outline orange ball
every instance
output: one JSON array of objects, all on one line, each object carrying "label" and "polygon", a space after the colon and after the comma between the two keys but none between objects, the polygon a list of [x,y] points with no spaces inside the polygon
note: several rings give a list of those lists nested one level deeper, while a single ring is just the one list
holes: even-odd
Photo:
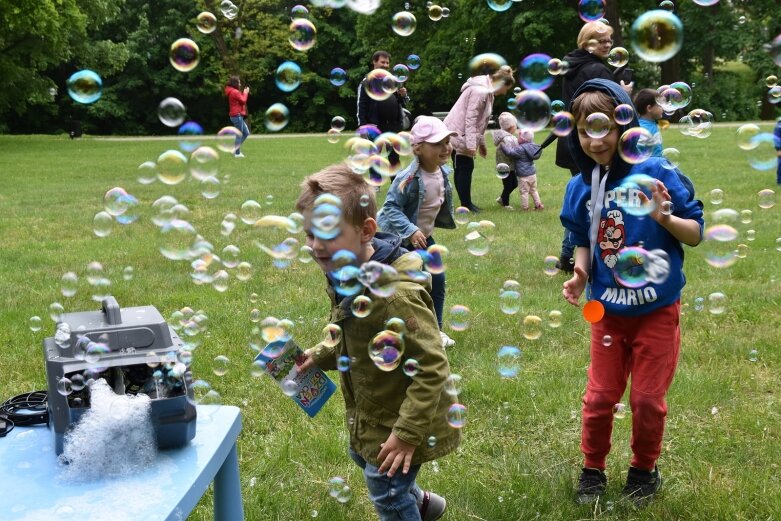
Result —
[{"label": "orange ball", "polygon": [[582,313],[585,320],[591,323],[595,323],[600,321],[604,317],[605,311],[603,304],[597,300],[591,300],[586,303],[583,308]]}]

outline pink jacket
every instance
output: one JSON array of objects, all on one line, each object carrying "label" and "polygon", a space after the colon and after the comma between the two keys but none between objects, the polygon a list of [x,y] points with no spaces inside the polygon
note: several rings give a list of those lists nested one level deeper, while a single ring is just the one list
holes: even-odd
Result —
[{"label": "pink jacket", "polygon": [[451,143],[456,153],[464,153],[468,150],[476,151],[479,145],[485,144],[484,133],[492,111],[492,106],[494,98],[492,83],[489,75],[470,77],[461,87],[461,95],[444,120],[445,124],[449,130],[457,132],[458,135],[451,138]]}]

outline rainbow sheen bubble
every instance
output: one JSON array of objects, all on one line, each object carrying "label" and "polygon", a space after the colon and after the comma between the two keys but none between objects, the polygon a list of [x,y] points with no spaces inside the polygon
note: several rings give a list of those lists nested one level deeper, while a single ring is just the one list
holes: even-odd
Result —
[{"label": "rainbow sheen bubble", "polygon": [[406,63],[410,70],[416,70],[420,68],[421,64],[421,59],[418,55],[414,54],[410,54],[407,58],[405,63]]},{"label": "rainbow sheen bubble", "polygon": [[625,404],[621,403],[618,403],[614,405],[613,410],[613,415],[615,419],[624,419],[626,416],[627,410]]},{"label": "rainbow sheen bubble", "polygon": [[568,69],[568,63],[557,58],[551,58],[547,65],[547,69],[549,74],[555,76],[565,74]]},{"label": "rainbow sheen bubble", "polygon": [[448,320],[450,328],[455,331],[465,331],[469,326],[469,321],[471,314],[471,310],[467,306],[461,305],[453,305],[448,312]]},{"label": "rainbow sheen bubble", "polygon": [[564,111],[559,111],[552,116],[551,121],[553,127],[552,132],[559,137],[564,137],[570,134],[575,127],[575,122],[574,117],[570,112]]},{"label": "rainbow sheen bubble", "polygon": [[148,185],[153,183],[157,180],[156,163],[153,161],[145,161],[139,165],[138,170],[139,173],[137,179],[138,182],[143,185]]},{"label": "rainbow sheen bubble", "polygon": [[479,222],[468,222],[467,229],[464,238],[467,250],[471,254],[480,257],[486,255],[490,248],[490,240],[488,236],[493,230],[493,222],[491,229],[481,223],[488,221],[481,221]]},{"label": "rainbow sheen bubble", "polygon": [[630,39],[633,50],[644,61],[655,63],[667,61],[679,52],[683,44],[683,25],[680,19],[672,12],[659,9],[648,11],[642,14],[635,20],[630,29]]},{"label": "rainbow sheen bubble", "polygon": [[336,116],[332,118],[330,125],[332,129],[340,132],[346,128],[346,122],[344,118],[340,116]]},{"label": "rainbow sheen bubble", "polygon": [[668,11],[673,11],[675,7],[674,2],[671,0],[664,0],[659,4],[659,8]]},{"label": "rainbow sheen bubble", "polygon": [[722,208],[713,212],[712,217],[708,220],[710,224],[725,224],[734,225],[738,222],[739,216],[738,212],[736,210],[729,208]]},{"label": "rainbow sheen bubble", "polygon": [[560,270],[559,265],[559,257],[549,255],[544,258],[543,263],[543,271],[546,275],[550,277],[554,276],[558,274]]},{"label": "rainbow sheen bubble", "polygon": [[624,208],[627,213],[637,216],[643,216],[648,215],[656,209],[656,203],[653,198],[653,190],[656,185],[656,179],[644,174],[632,174],[624,179],[619,188],[626,191],[626,201],[624,204]]},{"label": "rainbow sheen bubble", "polygon": [[735,244],[738,238],[738,233],[736,229],[727,224],[716,224],[705,228],[703,235],[703,245],[705,253],[705,260],[711,266],[717,268],[724,268],[733,265],[737,260],[737,255]]},{"label": "rainbow sheen bubble", "polygon": [[630,164],[639,164],[651,157],[653,149],[653,138],[649,131],[642,127],[634,127],[625,131],[619,139],[618,150],[620,157],[626,162]]},{"label": "rainbow sheen bubble", "polygon": [[772,170],[776,169],[778,162],[777,148],[781,146],[774,135],[768,132],[764,132],[754,136],[751,140],[751,147],[748,151],[748,160],[751,167],[756,170],[761,171]]},{"label": "rainbow sheen bubble", "polygon": [[736,138],[738,147],[743,150],[751,150],[759,145],[759,141],[754,141],[754,138],[759,135],[761,131],[758,125],[749,123],[750,124],[744,124],[739,127],[736,132]]},{"label": "rainbow sheen bubble", "polygon": [[578,14],[583,22],[593,22],[598,21],[605,16],[605,0],[579,0],[578,5]]},{"label": "rainbow sheen bubble", "polygon": [[522,333],[524,337],[529,340],[534,340],[539,339],[542,333],[542,320],[539,316],[533,315],[528,315],[524,317],[522,324]]},{"label": "rainbow sheen bubble", "polygon": [[450,9],[447,7],[443,7],[442,10],[442,17],[445,18],[449,17],[450,13]]},{"label": "rainbow sheen bubble", "polygon": [[500,308],[502,312],[508,315],[512,315],[519,312],[521,305],[521,293],[516,289],[503,289],[500,291],[499,298]]},{"label": "rainbow sheen bubble", "polygon": [[71,75],[66,82],[66,85],[69,96],[78,103],[85,104],[91,104],[98,100],[102,94],[102,79],[97,73],[91,70],[85,69]]},{"label": "rainbow sheen bubble", "polygon": [[679,166],[680,160],[680,151],[676,148],[665,148],[662,152],[662,156],[665,160],[662,164],[663,167],[670,170],[673,170]]},{"label": "rainbow sheen bubble", "polygon": [[176,98],[172,97],[167,97],[161,101],[158,107],[158,118],[163,124],[169,127],[177,127],[184,122],[186,115],[186,110],[184,104]]},{"label": "rainbow sheen bubble", "polygon": [[610,132],[612,124],[611,119],[605,114],[600,112],[596,112],[588,115],[585,119],[585,124],[584,126],[586,134],[593,139],[600,139],[605,137]]},{"label": "rainbow sheen bubble", "polygon": [[723,314],[726,310],[727,298],[724,293],[720,292],[712,292],[708,297],[708,311],[712,314],[716,315]]},{"label": "rainbow sheen bubble", "polygon": [[713,114],[702,109],[694,109],[685,116],[680,119],[678,125],[682,134],[696,137],[704,139],[711,135],[713,122]]},{"label": "rainbow sheen bubble", "polygon": [[775,204],[775,192],[770,189],[763,189],[757,193],[758,199],[758,206],[763,209],[768,209],[772,208]]},{"label": "rainbow sheen bubble", "polygon": [[266,111],[264,119],[264,123],[267,129],[273,132],[281,130],[289,123],[289,110],[283,103],[274,103]]},{"label": "rainbow sheen bubble", "polygon": [[63,396],[69,396],[73,392],[71,380],[69,378],[63,377],[57,381],[57,392]]},{"label": "rainbow sheen bubble", "polygon": [[633,120],[635,115],[635,111],[633,106],[629,104],[620,104],[615,108],[614,113],[614,119],[617,124],[622,125],[627,125]]},{"label": "rainbow sheen bubble", "polygon": [[424,263],[427,271],[432,274],[440,274],[446,272],[446,264],[444,260],[450,252],[446,246],[439,244],[434,244],[427,248],[426,253],[427,254],[424,258]]},{"label": "rainbow sheen bubble", "polygon": [[291,8],[290,14],[292,19],[299,18],[305,18],[309,14],[309,10],[303,5],[298,4]]},{"label": "rainbow sheen bubble", "polygon": [[669,90],[674,90],[679,93],[672,105],[672,109],[681,109],[689,105],[692,101],[693,95],[692,87],[688,84],[682,81],[676,81],[670,85]]},{"label": "rainbow sheen bubble", "polygon": [[562,315],[561,311],[557,310],[553,310],[549,312],[548,319],[548,326],[551,328],[559,328],[562,324]]},{"label": "rainbow sheen bubble", "polygon": [[505,345],[500,348],[497,354],[498,366],[498,370],[501,377],[506,378],[515,378],[520,370],[521,350],[515,346]]},{"label": "rainbow sheen bubble", "polygon": [[442,19],[443,15],[443,11],[441,6],[435,4],[431,4],[428,8],[428,17],[433,21],[438,21]]},{"label": "rainbow sheen bubble", "polygon": [[615,262],[612,268],[614,277],[618,283],[625,287],[634,288],[640,288],[645,286],[650,282],[648,273],[646,269],[651,262],[647,251],[640,247],[633,246],[622,248],[615,257]]},{"label": "rainbow sheen bubble", "polygon": [[416,26],[416,18],[411,12],[405,11],[401,11],[396,13],[392,16],[391,27],[394,32],[400,36],[409,36],[414,33]]},{"label": "rainbow sheen bubble", "polygon": [[201,136],[203,133],[203,129],[201,125],[194,121],[187,121],[179,127],[177,133],[181,138],[179,144],[179,148],[187,152],[191,152],[198,148],[202,143],[192,136]]},{"label": "rainbow sheen bubble", "polygon": [[410,71],[409,67],[406,65],[401,63],[393,66],[391,70],[392,73],[401,83],[406,82],[409,77]]},{"label": "rainbow sheen bubble", "polygon": [[377,101],[382,101],[387,99],[397,91],[400,85],[398,80],[391,72],[381,68],[377,68],[369,72],[364,80],[364,91],[369,97]]},{"label": "rainbow sheen bubble", "polygon": [[310,49],[315,45],[317,32],[314,24],[306,18],[297,18],[292,20],[289,29],[289,36],[288,41],[293,48],[299,51],[306,51]]},{"label": "rainbow sheen bubble", "polygon": [[516,107],[512,112],[515,116],[517,120],[519,128],[534,131],[539,131],[546,127],[550,119],[551,112],[550,108],[551,104],[550,99],[543,91],[530,89],[521,92],[516,98]]},{"label": "rainbow sheen bubble", "polygon": [[612,336],[608,335],[604,335],[602,339],[602,344],[604,347],[608,347],[612,346],[613,342],[613,340]]},{"label": "rainbow sheen bubble", "polygon": [[324,327],[322,333],[323,339],[321,342],[324,346],[329,347],[333,347],[337,345],[341,342],[342,334],[342,329],[338,324],[330,323]]},{"label": "rainbow sheen bubble", "polygon": [[347,72],[343,69],[339,67],[334,67],[329,74],[329,80],[332,85],[337,86],[341,86],[345,84],[348,78]]},{"label": "rainbow sheen bubble", "polygon": [[186,38],[179,38],[171,45],[169,55],[169,61],[174,68],[181,72],[189,72],[195,69],[199,63],[200,55],[198,46],[193,40]]},{"label": "rainbow sheen bubble", "polygon": [[388,330],[384,330],[373,337],[369,344],[369,356],[377,368],[383,371],[388,372],[394,370],[400,365],[405,349],[405,343],[401,334]]},{"label": "rainbow sheen bubble", "polygon": [[349,356],[344,355],[337,357],[337,369],[341,372],[345,372],[350,370],[351,364],[351,360]]},{"label": "rainbow sheen bubble", "polygon": [[300,87],[302,70],[298,64],[292,61],[285,61],[277,67],[275,75],[275,82],[278,89],[284,92],[291,92]]},{"label": "rainbow sheen bubble", "polygon": [[[447,423],[453,428],[459,429],[463,428],[466,422],[466,406],[456,403],[449,407],[446,417]],[[493,0],[488,0],[489,4]],[[509,3],[511,0],[505,0]]]},{"label": "rainbow sheen bubble", "polygon": [[612,66],[617,68],[625,66],[629,60],[629,51],[623,47],[613,47],[609,53],[607,59],[608,64]]},{"label": "rainbow sheen bubble", "polygon": [[372,301],[370,297],[363,295],[358,295],[353,300],[351,304],[351,310],[353,315],[358,318],[363,318],[367,317],[371,313],[372,307]]},{"label": "rainbow sheen bubble", "polygon": [[159,155],[156,162],[157,175],[158,179],[163,183],[167,185],[175,185],[180,183],[186,178],[187,170],[187,159],[182,153],[177,150],[168,150]]},{"label": "rainbow sheen bubble", "polygon": [[206,34],[210,34],[216,29],[217,25],[217,20],[215,15],[210,12],[204,11],[199,14],[196,19],[197,23],[197,28],[201,33]]},{"label": "rainbow sheen bubble", "polygon": [[507,61],[501,55],[494,53],[485,53],[476,55],[470,59],[469,66],[469,76],[490,75],[498,71],[502,67],[507,65]]},{"label": "rainbow sheen bubble", "polygon": [[565,105],[563,101],[561,100],[553,100],[551,103],[551,112],[552,114],[556,114],[561,112],[565,110]]},{"label": "rainbow sheen bubble", "polygon": [[503,12],[509,10],[513,4],[513,0],[486,0],[489,8],[494,11],[499,12]]},{"label": "rainbow sheen bubble", "polygon": [[93,232],[98,237],[106,237],[111,234],[113,227],[113,219],[111,215],[105,211],[101,211],[96,213],[93,219]]},{"label": "rainbow sheen bubble", "polygon": [[523,58],[520,63],[518,71],[521,85],[527,89],[545,90],[552,85],[555,78],[548,72],[548,65],[552,58],[546,54],[538,53],[534,53]]},{"label": "rainbow sheen bubble", "polygon": [[457,208],[454,212],[454,219],[457,225],[466,225],[469,221],[471,217],[470,212],[468,208],[462,206]]},{"label": "rainbow sheen bubble", "polygon": [[410,358],[405,360],[402,366],[402,370],[405,375],[409,377],[413,377],[420,373],[420,366],[419,362],[415,359]]},{"label": "rainbow sheen bubble", "polygon": [[[242,133],[238,128],[231,126],[226,126],[217,132],[217,146],[219,150],[228,153],[234,153],[236,149],[236,142],[241,139]],[[210,164],[213,161],[209,160]]]}]

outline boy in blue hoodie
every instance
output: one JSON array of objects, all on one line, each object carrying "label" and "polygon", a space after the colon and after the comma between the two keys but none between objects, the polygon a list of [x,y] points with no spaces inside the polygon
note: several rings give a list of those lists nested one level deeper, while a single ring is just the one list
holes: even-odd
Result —
[{"label": "boy in blue hoodie", "polygon": [[777,184],[781,186],[781,117],[778,117],[776,125],[774,129],[774,143],[778,158],[777,163]]},{"label": "boy in blue hoodie", "polygon": [[[618,151],[621,135],[629,128],[639,126],[636,116],[628,125],[617,125],[611,117],[617,104],[630,103],[628,95],[614,82],[595,78],[586,82],[575,92],[570,110],[576,118],[577,130],[568,136],[569,146],[581,173],[568,182],[561,214],[562,224],[572,233],[577,247],[573,277],[564,283],[562,292],[566,300],[576,306],[585,289],[587,300],[595,300],[604,307],[604,317],[591,325],[590,359],[587,388],[583,401],[583,421],[581,447],[585,460],[577,488],[577,501],[582,504],[596,501],[606,489],[605,462],[610,449],[614,407],[621,399],[631,373],[632,447],[633,455],[623,494],[637,505],[646,504],[660,488],[662,480],[656,463],[660,453],[667,409],[665,396],[674,376],[680,348],[680,293],[684,284],[682,243],[694,246],[701,241],[703,224],[702,203],[695,199],[692,182],[678,170],[665,168],[663,158],[651,157],[634,165],[627,162]],[[609,132],[601,137],[587,128],[586,116],[600,111],[612,119]],[[627,177],[643,173],[649,179],[647,195]],[[665,269],[652,270],[654,265]]]}]

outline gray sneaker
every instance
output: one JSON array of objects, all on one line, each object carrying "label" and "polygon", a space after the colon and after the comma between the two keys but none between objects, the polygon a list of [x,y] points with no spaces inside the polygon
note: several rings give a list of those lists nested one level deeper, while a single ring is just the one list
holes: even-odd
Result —
[{"label": "gray sneaker", "polygon": [[444,514],[446,510],[447,504],[445,499],[437,494],[429,491],[423,491],[422,495],[418,500],[418,506],[422,521],[434,521],[440,519]]}]

